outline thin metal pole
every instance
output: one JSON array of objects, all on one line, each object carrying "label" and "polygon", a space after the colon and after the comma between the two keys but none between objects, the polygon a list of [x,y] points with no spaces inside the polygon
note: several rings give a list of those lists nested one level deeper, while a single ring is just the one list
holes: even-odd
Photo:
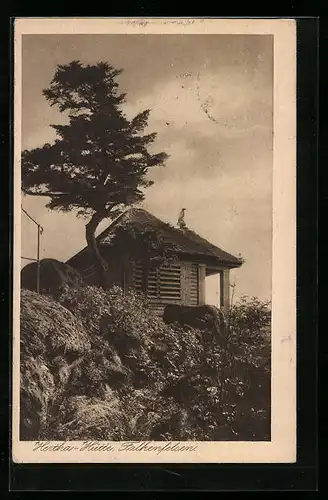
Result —
[{"label": "thin metal pole", "polygon": [[28,214],[26,210],[22,207],[21,207],[23,212],[24,212],[26,216],[38,226],[39,226],[38,222]]},{"label": "thin metal pole", "polygon": [[37,281],[36,285],[37,293],[41,292],[40,291],[40,237],[43,231],[43,227],[34,219],[29,215],[22,205],[21,207],[22,210],[25,214],[33,223],[37,225],[37,233],[38,231],[37,238],[37,259],[26,259],[29,260],[36,260],[37,264]]},{"label": "thin metal pole", "polygon": [[39,295],[40,291],[40,226],[38,225],[37,231],[38,231],[37,250],[37,292]]}]

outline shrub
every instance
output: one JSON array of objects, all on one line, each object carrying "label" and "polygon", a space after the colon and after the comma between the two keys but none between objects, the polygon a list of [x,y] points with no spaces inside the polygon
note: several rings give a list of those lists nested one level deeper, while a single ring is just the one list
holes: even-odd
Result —
[{"label": "shrub", "polygon": [[[271,316],[270,303],[260,300],[256,297],[248,297],[244,296],[232,307],[227,316],[227,334],[230,345],[225,366],[225,386],[223,390],[226,394],[227,410],[231,414],[234,430],[245,439],[263,439],[264,435],[268,440],[270,436],[271,376]],[[233,400],[234,406],[230,407]]]},{"label": "shrub", "polygon": [[228,347],[224,351],[211,333],[167,324],[150,309],[144,297],[131,291],[125,294],[118,286],[106,291],[96,287],[73,288],[65,286],[58,297],[58,301],[22,290],[21,327],[21,434],[23,439],[88,440],[196,440],[269,439],[270,370],[268,362],[270,354],[268,307],[256,300],[243,300],[232,308],[227,319]]}]

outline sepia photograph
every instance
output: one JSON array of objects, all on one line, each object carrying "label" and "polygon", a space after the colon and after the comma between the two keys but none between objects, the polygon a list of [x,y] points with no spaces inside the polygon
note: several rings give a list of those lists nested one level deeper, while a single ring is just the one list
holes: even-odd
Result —
[{"label": "sepia photograph", "polygon": [[[270,445],[273,441],[274,375],[288,360],[292,383],[295,370],[293,316],[280,274],[292,285],[293,249],[287,236],[286,264],[276,264],[279,276],[275,282],[273,260],[275,233],[283,227],[275,222],[275,95],[275,33],[269,30],[244,30],[192,30],[193,22],[111,21],[118,29],[100,32],[53,30],[21,30],[16,47],[16,122],[19,137],[15,145],[16,196],[15,200],[16,266],[16,305],[17,329],[14,339],[17,380],[14,390],[17,403],[14,435],[17,457],[21,446],[31,444],[30,455],[73,455],[68,461],[83,461],[83,452],[93,452],[104,461],[129,461],[132,456],[149,453],[162,462],[165,454],[186,461],[221,461],[200,451],[203,444]],[[274,337],[273,318],[281,300],[289,309],[290,323],[277,319],[279,331]],[[281,199],[294,200],[293,184],[287,185],[285,176],[277,190]],[[293,236],[293,210],[279,208]],[[286,458],[294,457],[294,435],[290,436]],[[284,236],[277,232],[280,256],[284,253]],[[292,384],[282,395],[295,403]],[[273,339],[289,352],[278,356]],[[248,461],[246,447],[235,460]],[[289,413],[291,434],[294,429],[294,414]],[[289,375],[282,372],[280,383]],[[290,139],[293,129],[283,136]]]}]

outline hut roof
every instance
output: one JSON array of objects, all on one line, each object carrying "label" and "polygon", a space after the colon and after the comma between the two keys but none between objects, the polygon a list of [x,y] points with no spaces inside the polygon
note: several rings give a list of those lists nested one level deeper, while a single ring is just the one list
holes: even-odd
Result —
[{"label": "hut roof", "polygon": [[[164,222],[147,211],[139,208],[130,208],[124,212],[118,217],[101,233],[96,238],[99,245],[104,246],[110,245],[111,241],[116,229],[120,227],[127,227],[132,226],[135,230],[139,229],[143,231],[152,230],[161,233],[163,238],[170,243],[174,244],[176,251],[193,256],[208,257],[216,260],[218,264],[225,265],[232,268],[238,267],[242,264],[242,260],[214,245],[188,228],[176,228],[169,224]],[[66,262],[68,263],[76,257],[81,255],[87,248],[86,247]]]}]

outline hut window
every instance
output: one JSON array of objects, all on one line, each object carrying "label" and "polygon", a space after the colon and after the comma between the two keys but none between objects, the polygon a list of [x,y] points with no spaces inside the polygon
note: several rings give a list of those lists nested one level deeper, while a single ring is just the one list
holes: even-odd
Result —
[{"label": "hut window", "polygon": [[[152,267],[148,270],[147,289],[147,297],[152,300],[152,299],[164,303],[181,303],[181,271],[180,264],[175,264],[173,265],[167,265],[155,268],[156,267]],[[142,266],[137,264],[134,268],[134,287],[136,291],[143,292],[143,287],[144,279]]]},{"label": "hut window", "polygon": [[199,304],[199,269],[197,264],[192,263],[190,267],[190,296],[188,301],[190,305],[191,305],[195,306]]},{"label": "hut window", "polygon": [[159,283],[160,299],[166,303],[170,302],[175,303],[181,301],[181,269],[180,264],[176,264],[169,266],[162,266],[159,270]]}]

